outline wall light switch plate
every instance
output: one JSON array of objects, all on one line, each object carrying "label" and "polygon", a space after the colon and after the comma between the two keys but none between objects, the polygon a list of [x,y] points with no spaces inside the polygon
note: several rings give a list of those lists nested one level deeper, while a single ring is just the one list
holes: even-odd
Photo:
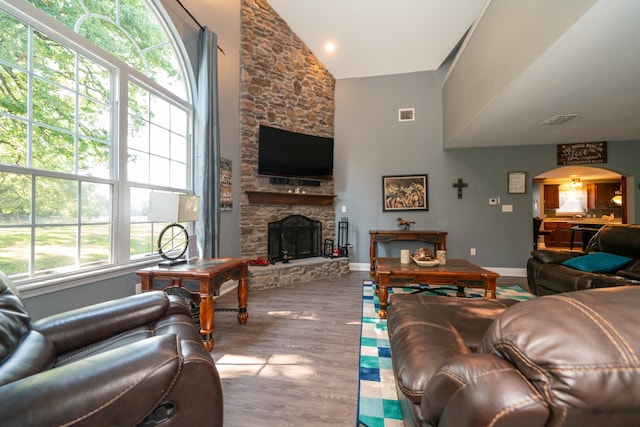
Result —
[{"label": "wall light switch plate", "polygon": [[498,203],[498,199],[496,198],[489,198],[489,205],[497,205]]},{"label": "wall light switch plate", "polygon": [[341,208],[341,213],[346,213],[347,211],[347,207],[346,205],[342,205]]},{"label": "wall light switch plate", "polygon": [[513,212],[513,205],[502,205],[502,212]]}]

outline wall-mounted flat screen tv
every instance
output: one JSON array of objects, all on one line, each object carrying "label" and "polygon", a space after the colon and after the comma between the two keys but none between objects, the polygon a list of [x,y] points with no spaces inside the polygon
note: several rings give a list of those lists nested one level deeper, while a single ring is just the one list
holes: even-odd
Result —
[{"label": "wall-mounted flat screen tv", "polygon": [[315,136],[283,130],[267,126],[260,125],[258,147],[259,154],[258,159],[258,174],[277,177],[299,178],[313,180],[331,180],[333,171],[334,138]]}]

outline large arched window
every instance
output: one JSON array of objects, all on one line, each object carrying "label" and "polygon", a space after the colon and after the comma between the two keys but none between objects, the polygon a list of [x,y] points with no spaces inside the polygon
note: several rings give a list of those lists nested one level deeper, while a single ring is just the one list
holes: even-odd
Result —
[{"label": "large arched window", "polygon": [[155,253],[155,237],[165,224],[152,224],[146,216],[150,191],[191,193],[193,188],[192,105],[186,72],[170,33],[151,2],[144,0],[33,0],[28,3],[0,0],[0,24],[3,36],[0,40],[0,268],[19,284],[29,283],[77,272],[112,269],[142,260]]}]

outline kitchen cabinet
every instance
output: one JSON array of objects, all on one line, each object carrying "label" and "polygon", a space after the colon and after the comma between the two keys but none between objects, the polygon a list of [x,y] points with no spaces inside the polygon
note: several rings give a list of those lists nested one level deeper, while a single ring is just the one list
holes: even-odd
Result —
[{"label": "kitchen cabinet", "polygon": [[620,190],[620,184],[616,183],[596,183],[587,185],[587,200],[589,209],[598,209],[619,207],[610,200],[614,197],[616,191]]},{"label": "kitchen cabinet", "polygon": [[[571,238],[571,228],[573,225],[567,222],[546,222],[546,220],[543,224],[544,230],[548,230],[552,233],[548,236],[544,236],[545,247],[569,247]],[[578,243],[578,239],[576,239],[576,243]]]},{"label": "kitchen cabinet", "polygon": [[546,209],[559,208],[559,184],[544,184],[544,208]]},{"label": "kitchen cabinet", "polygon": [[551,232],[550,234],[544,236],[544,241],[545,247],[553,247],[557,246],[557,240],[558,222],[548,222],[544,221],[543,224],[543,229]]},{"label": "kitchen cabinet", "polygon": [[558,246],[562,247],[566,247],[570,246],[571,234],[571,228],[573,225],[566,222],[559,222],[558,225],[557,238],[557,242]]}]

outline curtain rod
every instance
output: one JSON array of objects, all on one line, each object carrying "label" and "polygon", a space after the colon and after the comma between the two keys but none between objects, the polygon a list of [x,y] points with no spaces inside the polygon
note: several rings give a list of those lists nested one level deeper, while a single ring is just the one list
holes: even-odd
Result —
[{"label": "curtain rod", "polygon": [[[182,3],[180,0],[176,0],[177,2],[182,8],[197,25],[200,29],[204,31],[204,28],[190,12]],[[217,45],[217,49],[224,55],[227,55],[219,45]]]}]

